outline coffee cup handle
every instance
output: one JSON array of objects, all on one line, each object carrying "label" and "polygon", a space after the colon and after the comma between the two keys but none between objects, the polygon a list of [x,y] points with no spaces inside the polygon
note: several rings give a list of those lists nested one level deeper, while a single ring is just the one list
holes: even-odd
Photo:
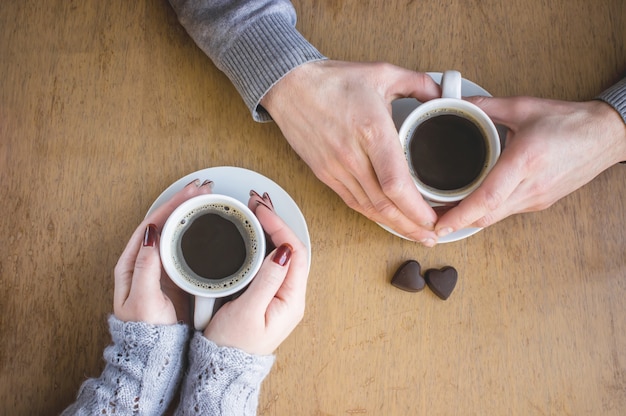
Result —
[{"label": "coffee cup handle", "polygon": [[194,326],[196,330],[202,331],[205,329],[212,317],[214,307],[215,303],[215,298],[209,297],[195,296],[194,322]]},{"label": "coffee cup handle", "polygon": [[461,72],[454,70],[448,70],[443,73],[441,82],[442,92],[442,98],[448,98],[461,99],[461,93],[462,81]]}]

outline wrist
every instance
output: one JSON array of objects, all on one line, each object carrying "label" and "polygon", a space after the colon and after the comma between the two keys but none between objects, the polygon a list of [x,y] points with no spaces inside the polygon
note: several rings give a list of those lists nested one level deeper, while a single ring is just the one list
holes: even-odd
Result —
[{"label": "wrist", "polygon": [[598,101],[595,101],[595,115],[599,121],[597,125],[600,127],[600,134],[607,138],[606,150],[614,155],[614,163],[626,163],[626,124],[622,116],[614,107],[603,101]]},{"label": "wrist", "polygon": [[[617,114],[623,122],[621,126],[622,127],[621,134],[625,135],[624,130],[626,127],[626,78],[624,78],[607,89],[597,96],[595,100],[602,101],[612,108],[614,114],[610,117],[614,120]],[[626,155],[622,152],[621,154],[621,163],[626,163]],[[621,133],[618,130],[617,135]],[[615,125],[616,129],[617,125]]]},{"label": "wrist", "polygon": [[296,100],[304,94],[308,84],[315,78],[320,66],[324,66],[327,60],[318,60],[304,63],[292,69],[288,72],[274,84],[260,100],[261,107],[275,120],[284,109],[292,109],[295,104],[294,100]]}]

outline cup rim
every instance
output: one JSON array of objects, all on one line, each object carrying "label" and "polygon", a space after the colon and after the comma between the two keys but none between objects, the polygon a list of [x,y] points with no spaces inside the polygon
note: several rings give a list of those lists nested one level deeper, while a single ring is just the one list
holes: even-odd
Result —
[{"label": "cup rim", "polygon": [[[501,151],[500,138],[494,123],[482,109],[475,105],[462,99],[450,98],[437,98],[421,104],[412,111],[401,124],[398,135],[413,182],[420,193],[427,199],[433,202],[442,203],[458,202],[465,198],[477,189],[499,158]],[[489,158],[486,166],[478,177],[467,186],[458,190],[447,191],[434,189],[421,182],[417,177],[410,162],[408,147],[413,131],[421,123],[415,124],[428,113],[446,109],[450,109],[451,114],[465,113],[478,123],[486,135],[490,146]]]},{"label": "cup rim", "polygon": [[[193,197],[180,204],[168,217],[162,229],[159,247],[162,266],[172,281],[180,288],[193,295],[208,298],[219,298],[231,295],[245,288],[252,280],[258,272],[265,258],[266,245],[263,228],[255,214],[242,202],[232,197],[221,194],[206,194]],[[224,289],[213,290],[200,288],[189,282],[179,274],[172,260],[172,244],[163,244],[169,241],[176,227],[174,226],[192,207],[221,202],[232,205],[245,215],[250,222],[255,233],[259,236],[257,254],[252,260],[249,274],[236,284]]]}]

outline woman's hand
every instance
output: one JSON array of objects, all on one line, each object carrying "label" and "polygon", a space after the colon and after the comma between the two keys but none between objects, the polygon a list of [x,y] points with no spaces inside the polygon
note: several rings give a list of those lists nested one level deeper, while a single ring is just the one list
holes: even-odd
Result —
[{"label": "woman's hand", "polygon": [[265,260],[260,270],[248,287],[238,298],[223,305],[216,313],[204,331],[204,335],[218,345],[238,348],[250,354],[265,355],[271,354],[287,337],[302,319],[305,307],[305,296],[308,273],[308,253],[306,248],[289,227],[274,213],[272,204],[267,193],[262,198],[254,192],[249,203],[276,248]]},{"label": "woman's hand", "polygon": [[199,195],[210,193],[212,188],[212,182],[206,181],[202,184],[197,180],[189,184],[146,218],[135,231],[115,267],[114,314],[119,320],[126,321],[145,322],[151,324],[172,324],[178,321],[190,322],[189,306],[190,296],[176,286],[162,270],[159,253],[159,232],[172,211],[186,200]]}]

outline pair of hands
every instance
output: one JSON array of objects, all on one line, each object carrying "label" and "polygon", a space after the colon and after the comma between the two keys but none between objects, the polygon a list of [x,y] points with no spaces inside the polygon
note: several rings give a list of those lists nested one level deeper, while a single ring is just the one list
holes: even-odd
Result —
[{"label": "pair of hands", "polygon": [[[306,286],[308,275],[307,250],[288,226],[275,214],[269,197],[254,194],[248,204],[277,248],[265,260],[260,270],[245,292],[219,309],[204,331],[204,335],[218,345],[238,348],[250,354],[266,355],[272,353],[287,337],[301,320],[304,314]],[[151,324],[169,325],[180,321],[191,322],[190,306],[191,297],[175,285],[162,269],[159,255],[158,232],[174,209],[187,199],[211,192],[212,182],[193,181],[145,219],[132,235],[115,268],[114,315],[122,321],[139,321]]]},{"label": "pair of hands", "polygon": [[577,103],[525,97],[503,98],[470,97],[470,101],[482,108],[495,122],[509,128],[506,146],[498,163],[479,189],[461,203],[438,218],[413,185],[391,116],[391,102],[397,98],[410,97],[426,101],[440,96],[440,88],[428,75],[404,69],[386,63],[353,63],[333,61],[307,63],[291,71],[266,94],[260,103],[271,115],[292,147],[311,168],[317,177],[337,193],[347,205],[374,221],[384,224],[411,239],[433,247],[439,238],[457,230],[471,226],[486,227],[512,214],[545,209],[562,197],[581,187],[610,166],[626,158],[626,132],[623,121],[614,109],[600,101]]}]

